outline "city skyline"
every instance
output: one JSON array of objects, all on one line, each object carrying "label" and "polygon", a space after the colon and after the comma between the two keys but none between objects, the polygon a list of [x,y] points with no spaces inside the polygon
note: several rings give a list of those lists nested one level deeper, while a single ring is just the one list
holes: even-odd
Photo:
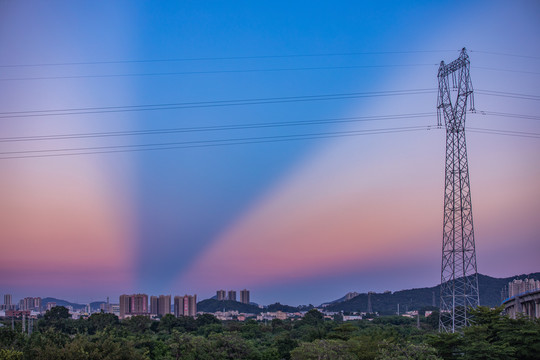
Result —
[{"label": "city skyline", "polygon": [[251,291],[251,301],[258,303],[319,304],[353,292],[380,292],[438,285],[440,281],[444,178],[444,130],[437,128],[437,69],[441,61],[451,62],[465,46],[470,57],[476,112],[467,114],[467,141],[478,267],[480,274],[501,277],[538,272],[540,193],[538,82],[540,3],[533,1],[492,1],[437,3],[422,1],[406,4],[396,1],[331,3],[288,2],[219,4],[108,2],[0,2],[0,46],[2,50],[0,85],[0,249],[5,256],[0,263],[0,294],[9,293],[16,299],[37,295],[89,301],[128,294],[197,294],[203,299],[212,297],[218,289]]}]

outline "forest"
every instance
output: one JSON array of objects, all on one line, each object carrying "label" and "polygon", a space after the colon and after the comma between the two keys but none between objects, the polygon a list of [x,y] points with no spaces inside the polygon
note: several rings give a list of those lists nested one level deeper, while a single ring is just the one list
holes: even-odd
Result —
[{"label": "forest", "polygon": [[313,359],[360,359],[364,360],[409,359],[444,360],[463,359],[537,359],[540,352],[540,320],[514,319],[501,315],[501,308],[492,309],[485,307],[471,308],[472,324],[459,333],[443,334],[438,332],[438,313],[417,319],[397,316],[384,316],[371,319],[344,322],[340,316],[327,320],[320,311],[311,308],[300,320],[273,320],[268,322],[246,321],[221,321],[210,314],[203,314],[195,318],[166,315],[157,321],[140,315],[120,321],[116,315],[105,313],[94,313],[86,319],[71,319],[67,308],[59,306],[51,309],[36,322],[30,335],[23,333],[21,320],[15,322],[13,331],[11,319],[4,319],[0,328],[0,360],[47,359],[83,360],[88,359],[119,360],[178,359],[199,359],[203,360],[240,359],[266,360],[281,359],[304,360]]}]

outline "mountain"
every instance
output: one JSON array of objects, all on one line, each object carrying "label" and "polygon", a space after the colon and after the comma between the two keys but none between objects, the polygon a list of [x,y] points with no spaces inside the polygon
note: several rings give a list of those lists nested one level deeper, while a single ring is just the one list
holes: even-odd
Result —
[{"label": "mountain", "polygon": [[[400,312],[404,312],[410,310],[419,310],[423,308],[428,309],[433,308],[433,302],[436,308],[439,306],[439,301],[440,285],[436,285],[438,286],[422,288],[397,291],[393,293],[389,292],[381,293],[371,293],[371,303],[373,312],[378,312],[381,314],[395,314],[398,309],[398,303]],[[492,307],[499,306],[503,297],[501,295],[502,290],[514,279],[520,279],[529,278],[540,279],[540,272],[526,275],[526,274],[505,278],[494,278],[486,275],[478,274],[480,298],[480,304],[486,306]],[[363,293],[347,301],[336,301],[325,304],[325,310],[330,311],[367,312],[369,294]]]},{"label": "mountain", "polygon": [[218,301],[218,300],[212,298],[210,299],[203,300],[197,303],[197,310],[204,312],[211,312],[213,313],[217,311],[238,311],[242,313],[248,313],[257,314],[263,311],[258,306],[250,304],[245,304],[240,302],[229,300]]},{"label": "mountain", "polygon": [[[71,306],[74,310],[78,310],[83,309],[88,305],[86,304],[81,304],[69,302],[65,300],[49,297],[47,297],[42,299],[42,308],[46,308],[48,303],[56,303],[56,306],[62,306],[66,307]],[[100,309],[100,305],[106,303],[103,301],[99,301],[95,302],[91,302],[90,305],[91,309],[95,310],[99,310]]]}]

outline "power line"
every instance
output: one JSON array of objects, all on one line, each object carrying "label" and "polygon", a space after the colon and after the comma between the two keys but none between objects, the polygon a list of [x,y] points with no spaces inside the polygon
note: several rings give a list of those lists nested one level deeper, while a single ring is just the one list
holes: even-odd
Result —
[{"label": "power line", "polygon": [[[188,108],[203,108],[229,106],[239,106],[265,104],[298,102],[317,101],[338,100],[345,99],[390,96],[415,95],[432,93],[437,90],[432,88],[425,89],[398,90],[371,92],[338,93],[334,94],[263,98],[193,102],[170,103],[154,104],[94,107],[71,108],[0,112],[0,118],[12,118],[75,115],[84,114],[128,112],[149,111],[179,109]],[[537,101],[540,100],[540,96],[536,95],[485,90],[477,89],[475,93],[486,95]]]},{"label": "power line", "polygon": [[[177,149],[192,148],[201,148],[223,146],[251,144],[270,143],[289,141],[318,139],[357,136],[375,135],[437,129],[435,125],[422,126],[399,127],[379,129],[355,130],[349,131],[288,135],[281,135],[262,137],[241,138],[206,140],[163,143],[125,145],[114,145],[110,146],[52,149],[13,151],[0,153],[0,160],[31,158],[70,156],[147,151]],[[540,133],[494,129],[467,127],[468,131],[476,133],[532,138],[536,138],[540,139]]]},{"label": "power line", "polygon": [[495,112],[479,110],[476,110],[476,114],[493,116],[506,117],[516,118],[520,119],[539,120],[540,122],[540,116],[531,115],[523,114],[508,113],[502,112]]},{"label": "power line", "polygon": [[246,99],[210,101],[196,102],[189,102],[158,104],[134,105],[99,107],[70,108],[64,109],[35,110],[25,111],[0,112],[0,118],[18,118],[22,117],[55,116],[103,113],[147,111],[189,108],[203,108],[229,106],[249,105],[283,103],[334,100],[357,98],[426,94],[435,92],[435,89],[416,89],[412,90],[399,90],[372,92],[341,93],[335,94],[283,97],[259,98]]},{"label": "power line", "polygon": [[239,130],[259,128],[284,127],[314,125],[376,121],[409,119],[435,116],[434,112],[430,113],[420,113],[372,116],[356,117],[350,117],[323,119],[284,122],[258,123],[253,123],[233,125],[226,125],[199,127],[169,128],[141,130],[101,132],[42,135],[29,136],[9,137],[0,138],[0,142],[20,142],[31,141],[54,140],[110,137],[133,136],[181,133],[232,130]]},{"label": "power line", "polygon": [[431,66],[437,66],[437,64],[431,64],[424,63],[420,64],[400,64],[378,65],[362,65],[340,66],[302,67],[291,68],[249,69],[225,70],[190,71],[172,72],[144,73],[112,74],[82,75],[50,76],[29,77],[7,78],[0,78],[0,81],[13,81],[36,80],[70,79],[93,78],[127,77],[138,77],[161,76],[195,75],[231,73],[246,73],[269,72],[303,71],[322,70],[333,70],[350,69],[373,68],[406,67]]},{"label": "power line", "polygon": [[[407,67],[436,66],[439,64],[429,63],[417,63],[413,64],[398,64],[376,65],[361,65],[339,66],[300,67],[286,68],[247,69],[221,70],[184,71],[174,72],[137,73],[115,74],[70,75],[22,77],[0,78],[0,81],[20,81],[43,80],[83,79],[90,79],[122,77],[141,77],[164,76],[199,75],[222,74],[245,73],[272,72],[306,71],[329,70],[365,69],[378,68]],[[477,66],[471,66],[471,68],[484,70],[540,75],[540,72]]]},{"label": "power line", "polygon": [[[39,141],[63,140],[93,138],[135,136],[198,132],[253,129],[262,128],[288,127],[299,126],[318,125],[361,122],[410,119],[428,117],[432,117],[437,114],[433,112],[381,115],[350,117],[332,118],[309,120],[287,121],[263,123],[251,123],[231,125],[219,125],[200,127],[167,128],[140,130],[131,130],[99,132],[74,133],[8,137],[0,138],[0,142],[16,142]],[[520,119],[536,120],[540,121],[540,116],[500,112],[477,110],[475,114],[486,116],[491,116],[508,117]]]},{"label": "power line", "polygon": [[515,98],[527,100],[532,100],[536,101],[540,100],[540,96],[536,95],[523,94],[519,93],[514,93],[497,91],[483,90],[475,89],[475,93],[486,95],[503,97],[510,98]]},{"label": "power line", "polygon": [[160,150],[187,148],[199,148],[232,145],[267,143],[281,142],[285,141],[319,139],[351,136],[370,135],[407,132],[425,130],[431,130],[435,126],[412,126],[410,127],[399,127],[383,129],[314,133],[310,134],[288,135],[229,139],[209,140],[179,142],[173,143],[164,143],[129,145],[120,145],[97,147],[67,148],[63,149],[31,150],[6,152],[0,153],[0,155],[9,155],[0,157],[0,160],[13,159],[45,157],[71,156],[97,154]]},{"label": "power line", "polygon": [[536,133],[519,131],[503,130],[493,129],[479,128],[471,127],[467,127],[467,130],[471,132],[487,134],[502,135],[508,136],[523,137],[532,138],[536,138],[540,139],[540,133]]},{"label": "power line", "polygon": [[479,53],[494,55],[503,56],[516,57],[525,58],[536,59],[540,59],[540,57],[536,56],[527,55],[511,53],[495,52],[490,51],[474,50],[470,50],[470,52],[474,52]]},{"label": "power line", "polygon": [[385,51],[363,52],[326,53],[296,54],[274,55],[257,55],[239,56],[217,57],[203,57],[181,58],[144,59],[138,60],[116,60],[94,61],[68,62],[35,63],[33,64],[8,64],[0,65],[0,67],[6,68],[29,67],[67,66],[84,65],[122,64],[135,63],[163,63],[178,62],[201,61],[239,60],[268,59],[291,58],[322,57],[351,56],[374,55],[404,54],[425,53],[455,52],[457,50],[412,50],[408,51]]},{"label": "power line", "polygon": [[471,66],[471,68],[478,69],[493,71],[508,72],[516,73],[531,74],[540,75],[540,72],[528,71],[520,70],[506,69],[489,67],[473,66]]},{"label": "power line", "polygon": [[22,154],[33,153],[68,152],[74,152],[90,150],[120,149],[125,148],[136,148],[155,147],[170,146],[214,143],[222,143],[242,141],[278,139],[299,138],[307,137],[310,138],[322,136],[328,136],[350,134],[358,134],[385,131],[408,130],[423,128],[421,129],[429,128],[429,126],[411,126],[409,127],[400,127],[384,129],[355,130],[335,132],[327,132],[306,134],[284,135],[279,135],[262,137],[240,138],[209,140],[199,140],[178,142],[158,143],[142,144],[120,145],[114,145],[91,147],[69,148],[44,149],[40,150],[32,150],[12,151],[0,152],[0,155]]}]

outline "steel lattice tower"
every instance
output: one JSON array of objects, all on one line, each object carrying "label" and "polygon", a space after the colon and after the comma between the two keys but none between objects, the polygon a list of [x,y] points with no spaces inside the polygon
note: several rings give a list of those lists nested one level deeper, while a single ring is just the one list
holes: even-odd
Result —
[{"label": "steel lattice tower", "polygon": [[[458,58],[447,65],[442,60],[438,72],[439,93],[437,110],[438,114],[438,125],[442,126],[443,117],[446,130],[446,156],[442,253],[439,330],[443,332],[454,332],[469,324],[468,308],[479,306],[479,294],[470,187],[465,134],[465,121],[468,99],[470,103],[470,108],[474,109],[473,90],[469,72],[470,62],[464,47]],[[452,104],[449,81],[458,94]]]}]

